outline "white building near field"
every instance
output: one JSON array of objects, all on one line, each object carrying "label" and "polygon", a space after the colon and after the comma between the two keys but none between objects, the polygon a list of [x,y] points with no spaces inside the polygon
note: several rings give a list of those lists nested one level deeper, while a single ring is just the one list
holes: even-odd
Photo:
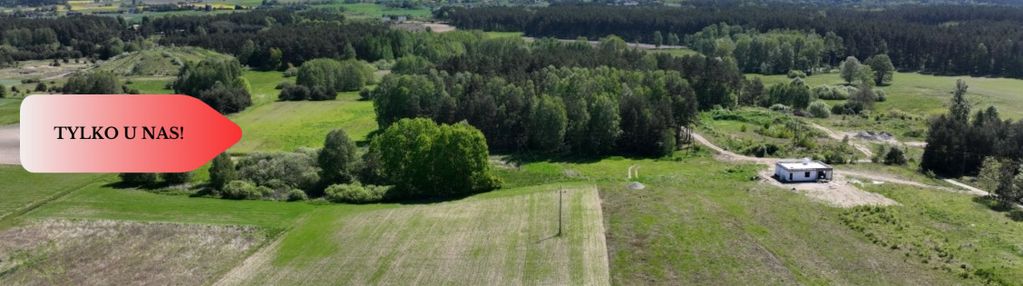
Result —
[{"label": "white building near field", "polygon": [[822,180],[833,180],[833,168],[829,165],[823,163],[819,161],[814,161],[806,158],[799,160],[782,160],[777,162],[775,168],[775,177],[782,182],[814,182]]}]

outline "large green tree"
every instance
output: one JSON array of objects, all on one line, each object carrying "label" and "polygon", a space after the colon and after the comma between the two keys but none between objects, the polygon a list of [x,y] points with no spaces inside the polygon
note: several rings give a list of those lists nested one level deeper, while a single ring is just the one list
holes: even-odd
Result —
[{"label": "large green tree", "polygon": [[251,105],[251,97],[247,81],[242,76],[242,67],[236,59],[225,60],[221,59],[206,59],[196,63],[191,63],[183,66],[177,78],[172,84],[175,92],[192,96],[201,100],[220,112],[226,114],[238,112]]},{"label": "large green tree", "polygon": [[873,79],[876,85],[880,86],[891,82],[893,79],[895,68],[887,54],[880,54],[871,57],[866,60],[865,64],[871,68],[874,74]]},{"label": "large green tree", "polygon": [[356,146],[343,129],[336,129],[327,134],[325,141],[324,146],[319,152],[317,159],[320,169],[321,186],[328,186],[334,184],[340,184],[349,183],[354,180],[357,166]]},{"label": "large green tree", "polygon": [[439,125],[428,119],[403,119],[396,122],[374,138],[369,151],[380,160],[379,173],[383,175],[386,182],[395,186],[394,190],[388,194],[400,198],[418,198],[455,196],[490,190],[499,186],[499,181],[491,174],[486,141],[481,132],[465,123],[450,125]]},{"label": "large green tree", "polygon": [[123,93],[123,88],[118,78],[114,74],[107,72],[88,72],[77,74],[70,77],[62,89],[62,93],[73,94],[116,94]]}]

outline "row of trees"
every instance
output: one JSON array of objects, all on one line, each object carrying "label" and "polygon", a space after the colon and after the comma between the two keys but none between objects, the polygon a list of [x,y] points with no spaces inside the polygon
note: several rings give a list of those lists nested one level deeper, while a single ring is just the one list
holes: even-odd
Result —
[{"label": "row of trees", "polygon": [[334,202],[361,203],[378,202],[382,200],[399,200],[457,196],[492,190],[500,186],[500,181],[490,172],[487,143],[480,131],[464,123],[449,125],[437,124],[428,119],[405,119],[394,123],[373,139],[368,152],[359,156],[357,147],[343,130],[334,130],[327,135],[321,150],[303,149],[293,152],[251,154],[236,160],[225,154],[218,155],[212,162],[209,187],[213,195],[232,199],[302,200],[311,197],[323,197]]},{"label": "row of trees", "polygon": [[791,70],[812,71],[821,66],[827,56],[843,53],[842,39],[833,33],[829,33],[825,38],[813,32],[806,32],[794,30],[773,30],[765,33],[761,33],[751,29],[746,29],[740,26],[722,23],[709,26],[694,34],[686,36],[686,43],[690,47],[707,55],[722,57],[731,57],[735,59],[738,66],[743,72],[754,72],[768,74],[783,74]]},{"label": "row of trees", "polygon": [[674,150],[682,128],[695,120],[697,105],[696,93],[685,78],[676,71],[630,71],[605,67],[593,68],[558,68],[550,67],[531,74],[531,79],[515,82],[500,77],[468,73],[430,72],[426,74],[387,76],[371,94],[380,126],[388,126],[401,118],[428,117],[440,122],[456,122],[464,120],[481,130],[495,150],[513,151],[566,152],[578,154],[598,154],[621,153],[651,155],[662,155]]},{"label": "row of trees", "polygon": [[872,10],[843,7],[796,6],[776,3],[761,5],[743,5],[728,1],[722,4],[698,3],[683,8],[661,7],[624,7],[593,5],[557,5],[546,7],[512,7],[444,8],[435,14],[462,28],[508,31],[523,31],[527,36],[573,38],[582,36],[593,38],[614,34],[631,41],[649,41],[651,31],[684,35],[695,34],[706,27],[720,23],[738,25],[761,32],[783,29],[808,30],[832,39],[841,39],[841,48],[834,46],[827,48],[826,63],[833,65],[844,56],[854,56],[862,59],[877,54],[887,54],[895,66],[903,70],[917,70],[929,73],[987,75],[1023,78],[1023,30],[1017,29],[1023,22],[1023,7],[908,5]]}]

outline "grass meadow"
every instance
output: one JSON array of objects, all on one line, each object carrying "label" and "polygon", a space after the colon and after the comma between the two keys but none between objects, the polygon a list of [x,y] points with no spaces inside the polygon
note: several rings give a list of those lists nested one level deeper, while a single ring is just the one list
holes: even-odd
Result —
[{"label": "grass meadow", "polygon": [[360,101],[356,92],[340,93],[336,100],[326,101],[275,102],[250,108],[243,112],[229,117],[243,129],[242,140],[228,151],[235,153],[247,153],[257,151],[292,151],[299,147],[321,147],[327,133],[336,128],[344,129],[352,139],[358,141],[365,140],[367,135],[377,129],[372,103],[368,101]]},{"label": "grass meadow", "polygon": [[20,112],[21,98],[0,98],[0,125],[4,125],[16,123],[20,121]]},{"label": "grass meadow", "polygon": [[[966,81],[969,87],[968,92],[968,98],[974,106],[974,111],[991,106],[997,107],[1003,117],[1015,119],[1023,118],[1023,80],[1003,78],[992,78],[961,76],[939,76],[914,73],[895,73],[894,79],[890,85],[881,87],[886,91],[888,100],[876,104],[877,111],[881,112],[896,109],[922,116],[938,115],[947,112],[947,104],[957,79],[962,79]],[[823,84],[834,85],[844,84],[838,73],[827,73],[813,75],[806,78],[806,83],[812,87]],[[769,76],[753,75],[747,75],[761,78],[766,85],[785,82],[789,80],[785,75],[773,75]]]}]

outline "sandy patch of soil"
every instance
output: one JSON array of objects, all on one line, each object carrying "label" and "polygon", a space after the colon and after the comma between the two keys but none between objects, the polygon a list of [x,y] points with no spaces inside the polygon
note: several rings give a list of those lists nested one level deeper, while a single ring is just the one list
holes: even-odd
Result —
[{"label": "sandy patch of soil", "polygon": [[20,164],[19,157],[20,159],[19,148],[20,144],[19,135],[19,128],[17,124],[14,125],[0,126],[0,164],[7,164],[16,165]]}]

